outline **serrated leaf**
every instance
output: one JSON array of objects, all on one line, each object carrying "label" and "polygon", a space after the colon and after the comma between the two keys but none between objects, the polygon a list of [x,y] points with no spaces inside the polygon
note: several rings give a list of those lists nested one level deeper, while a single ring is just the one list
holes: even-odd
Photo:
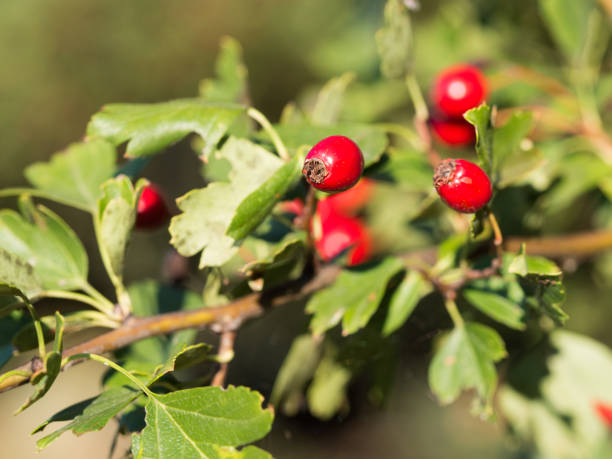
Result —
[{"label": "serrated leaf", "polygon": [[[29,298],[35,297],[42,292],[43,286],[32,265],[20,257],[0,247],[0,296],[19,296],[19,291]],[[18,301],[14,303],[4,304],[10,309],[20,303]],[[8,309],[4,308],[1,312],[4,313]],[[17,291],[13,291],[14,287]]]},{"label": "serrated leaf", "polygon": [[346,404],[347,398],[346,390],[352,376],[351,372],[346,367],[335,361],[335,357],[332,353],[322,360],[315,373],[313,380],[308,389],[307,394],[308,406],[311,413],[316,417],[322,420],[329,420]]},{"label": "serrated leaf", "polygon": [[493,144],[493,128],[491,122],[491,109],[488,105],[484,104],[480,106],[469,110],[464,114],[464,118],[476,128],[476,151],[480,162],[487,175],[492,176],[495,171],[496,162],[494,157]]},{"label": "serrated leaf", "polygon": [[16,415],[26,409],[44,396],[48,391],[57,377],[61,369],[61,364],[62,358],[61,354],[55,351],[47,352],[44,362],[44,366],[40,373],[33,375],[31,380],[34,386],[34,392],[28,399],[15,413]]},{"label": "serrated leaf", "polygon": [[29,182],[44,193],[49,198],[84,210],[95,211],[97,201],[101,193],[100,186],[115,173],[116,152],[111,144],[102,140],[92,140],[94,141],[71,144],[65,151],[55,154],[49,162],[34,163],[26,168],[24,173]]},{"label": "serrated leaf", "polygon": [[495,293],[473,289],[464,289],[462,292],[464,296],[472,305],[485,314],[497,321],[511,328],[521,330],[525,329],[525,325],[522,320],[525,311],[517,304],[509,299]]},{"label": "serrated leaf", "polygon": [[135,390],[127,387],[118,387],[106,391],[94,398],[83,401],[69,407],[57,413],[35,429],[32,433],[36,433],[42,431],[49,423],[57,421],[66,421],[70,420],[72,421],[49,435],[42,438],[37,441],[37,448],[43,449],[56,439],[63,433],[67,431],[72,430],[75,435],[79,435],[88,432],[102,429],[107,423],[111,419],[118,414],[140,396],[141,392]]},{"label": "serrated leaf", "polygon": [[205,79],[200,82],[199,87],[199,95],[210,102],[245,102],[247,95],[247,83],[248,71],[243,61],[242,48],[239,42],[235,39],[231,37],[226,36],[221,38],[220,51],[215,63],[215,68],[216,78]]},{"label": "serrated leaf", "polygon": [[377,32],[376,38],[379,54],[381,58],[381,70],[384,76],[388,78],[400,78],[404,77],[410,73],[412,65],[412,36],[410,16],[406,7],[400,0],[388,0],[384,10],[385,26]]},{"label": "serrated leaf", "polygon": [[301,175],[301,171],[303,163],[303,157],[299,156],[295,156],[292,160],[283,165],[275,171],[273,175],[260,186],[243,199],[236,209],[236,213],[232,219],[226,234],[234,240],[239,241],[243,239],[259,225],[271,211],[288,189]]},{"label": "serrated leaf", "polygon": [[365,167],[367,167],[378,161],[388,145],[388,139],[384,129],[372,125],[353,123],[342,123],[326,126],[317,126],[307,123],[300,124],[289,124],[275,125],[275,128],[287,147],[292,150],[296,150],[305,145],[312,146],[324,138],[333,135],[342,135],[350,138],[358,145],[363,154]]},{"label": "serrated leaf", "polygon": [[387,283],[391,277],[401,269],[403,264],[400,259],[389,257],[375,265],[343,270],[338,277],[333,285],[316,293],[310,300],[305,311],[314,315],[311,321],[310,327],[314,334],[321,334],[338,324],[342,319],[343,334],[350,334],[365,326],[371,317],[376,311],[385,292]]},{"label": "serrated leaf", "polygon": [[474,388],[482,401],[490,401],[497,381],[497,376],[494,363],[507,356],[503,340],[495,330],[478,323],[466,323],[462,326],[457,327],[445,336],[433,359],[429,368],[429,385],[442,404],[453,403],[464,389]]},{"label": "serrated leaf", "polygon": [[171,242],[183,256],[192,256],[201,251],[200,268],[207,266],[219,266],[229,260],[236,251],[234,239],[226,235],[227,230],[239,205],[252,192],[273,175],[283,162],[279,158],[266,150],[246,140],[230,138],[219,152],[220,156],[228,160],[232,166],[229,183],[212,183],[205,188],[193,190],[177,200],[177,204],[183,213],[172,218],[170,226]]},{"label": "serrated leaf", "polygon": [[219,452],[219,447],[235,447],[258,440],[267,434],[271,427],[273,416],[272,410],[261,408],[262,398],[260,394],[243,387],[229,387],[225,389],[210,386],[178,391],[164,395],[156,395],[149,397],[146,407],[146,427],[140,436],[138,448],[144,457],[155,459],[175,456],[179,453],[182,458],[214,458],[223,457]]},{"label": "serrated leaf", "polygon": [[322,340],[318,339],[309,334],[307,335],[301,335],[295,338],[288,353],[283,362],[275,381],[270,398],[270,403],[276,406],[280,405],[284,414],[288,416],[293,416],[297,414],[301,406],[303,397],[303,393],[307,383],[312,377],[320,360]]},{"label": "serrated leaf", "polygon": [[194,131],[204,140],[205,156],[212,151],[237,117],[245,112],[245,107],[233,104],[211,103],[201,99],[182,99],[168,102],[152,104],[108,104],[99,112],[93,116],[87,127],[87,135],[91,137],[102,137],[116,145],[128,141],[126,152],[127,157],[137,157],[155,154]]},{"label": "serrated leaf", "polygon": [[57,215],[50,210],[42,206],[37,206],[33,213],[31,222],[12,210],[5,209],[0,212],[0,246],[18,256],[29,263],[45,289],[74,290],[81,288],[87,281],[88,269],[88,261],[86,252],[80,240],[69,226]]},{"label": "serrated leaf", "polygon": [[330,125],[337,122],[342,106],[345,91],[350,84],[354,81],[355,77],[353,73],[348,72],[338,77],[334,78],[327,82],[320,90],[310,116],[312,123],[316,125]]},{"label": "serrated leaf", "polygon": [[122,278],[125,252],[130,234],[136,218],[136,204],[141,190],[144,186],[144,182],[140,181],[135,189],[130,179],[126,176],[119,176],[105,182],[102,186],[102,195],[98,202],[98,211],[97,215],[98,221],[100,245],[100,250],[104,252],[108,258],[112,271],[117,278]]},{"label": "serrated leaf", "polygon": [[431,290],[418,272],[414,271],[410,271],[404,278],[393,294],[390,301],[389,308],[383,327],[383,335],[387,336],[403,325],[415,308],[421,298]]}]

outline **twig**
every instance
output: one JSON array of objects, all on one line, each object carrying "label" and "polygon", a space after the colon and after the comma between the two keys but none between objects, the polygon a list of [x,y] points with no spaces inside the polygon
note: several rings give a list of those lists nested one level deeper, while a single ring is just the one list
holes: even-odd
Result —
[{"label": "twig", "polygon": [[612,230],[601,230],[599,231],[578,233],[567,235],[526,238],[515,237],[507,239],[504,244],[504,248],[509,251],[515,252],[519,250],[522,243],[525,242],[528,254],[555,257],[575,256],[578,257],[587,257],[600,253],[605,250],[612,248]]},{"label": "twig", "polygon": [[223,331],[220,337],[218,357],[220,364],[219,370],[215,374],[210,385],[222,387],[224,385],[229,363],[233,358],[234,354],[234,350],[233,349],[236,336],[236,330],[232,329]]}]

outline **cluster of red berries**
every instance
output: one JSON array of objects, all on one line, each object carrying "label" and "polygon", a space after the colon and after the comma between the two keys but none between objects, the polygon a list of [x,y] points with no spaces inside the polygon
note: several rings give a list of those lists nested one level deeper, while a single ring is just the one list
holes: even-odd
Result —
[{"label": "cluster of red berries", "polygon": [[485,76],[476,68],[469,65],[458,65],[446,69],[437,76],[431,95],[432,102],[434,106],[434,113],[430,122],[433,131],[437,139],[450,146],[464,146],[472,144],[475,139],[475,130],[462,116],[466,111],[479,105],[487,98],[487,86]]}]

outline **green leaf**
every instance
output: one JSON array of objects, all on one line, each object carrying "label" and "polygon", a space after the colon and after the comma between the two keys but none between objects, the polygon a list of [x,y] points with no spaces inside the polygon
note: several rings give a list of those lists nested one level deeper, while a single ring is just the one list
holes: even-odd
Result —
[{"label": "green leaf", "polygon": [[268,270],[277,269],[281,269],[285,271],[291,266],[296,259],[300,259],[304,254],[306,238],[305,232],[290,232],[283,239],[271,248],[267,255],[257,260],[247,263],[241,270],[250,276],[261,274]]},{"label": "green leaf", "polygon": [[388,0],[384,10],[385,26],[377,32],[376,39],[381,60],[381,70],[384,76],[388,78],[403,78],[411,72],[412,64],[412,36],[410,16],[406,7],[400,0]]},{"label": "green leaf", "polygon": [[415,308],[421,298],[431,290],[431,289],[417,271],[410,271],[404,278],[393,294],[390,301],[389,308],[383,327],[383,335],[387,336],[403,325]]},{"label": "green leaf", "polygon": [[310,116],[312,123],[316,125],[331,125],[337,122],[339,117],[345,92],[348,86],[354,81],[355,77],[353,73],[348,72],[338,77],[334,78],[325,84],[318,94],[317,99]]},{"label": "green leaf", "polygon": [[583,53],[588,43],[590,33],[595,33],[590,17],[595,12],[596,4],[596,0],[539,0],[540,11],[545,23],[547,26],[557,45],[565,55],[567,59],[570,63],[575,63]]},{"label": "green leaf", "polygon": [[87,282],[88,268],[88,261],[86,251],[79,239],[69,226],[58,216],[50,210],[42,206],[37,206],[31,217],[33,221],[29,221],[14,211],[6,209],[0,211],[0,246],[32,264],[35,273],[45,289],[54,290],[75,290],[80,288]]},{"label": "green leaf", "polygon": [[[0,296],[20,296],[19,291],[29,298],[35,297],[42,292],[43,286],[32,265],[20,257],[0,247]],[[16,305],[20,303],[18,302],[8,304]],[[14,288],[18,289],[15,292]]]},{"label": "green leaf", "polygon": [[543,257],[535,256],[526,256],[526,262],[527,274],[540,276],[553,277],[559,277],[562,275],[562,271],[560,267],[554,262],[550,260]]},{"label": "green leaf", "polygon": [[462,292],[465,298],[475,307],[485,314],[497,321],[511,328],[521,330],[525,329],[525,325],[523,321],[524,312],[521,306],[503,296],[490,292],[473,289],[464,289]]},{"label": "green leaf", "polygon": [[185,347],[173,355],[162,365],[158,366],[155,370],[153,380],[149,382],[149,385],[158,380],[165,375],[171,372],[178,371],[185,369],[208,360],[212,348],[213,347],[205,343],[199,343]]},{"label": "green leaf", "polygon": [[106,255],[111,269],[115,276],[120,279],[122,277],[125,252],[131,230],[136,218],[136,206],[141,189],[145,186],[145,182],[139,181],[135,189],[130,179],[126,176],[119,176],[105,182],[102,187],[102,195],[98,202],[97,220],[98,224],[98,235],[100,243],[100,250]]},{"label": "green leaf", "polygon": [[399,150],[391,147],[389,157],[386,157],[375,166],[373,168],[372,173],[368,173],[368,177],[380,180],[391,181],[397,184],[401,189],[426,193],[430,192],[432,188],[432,169],[423,152],[410,150]]},{"label": "green leaf", "polygon": [[321,348],[322,340],[316,338],[309,334],[307,335],[301,335],[295,338],[288,353],[283,362],[275,381],[270,398],[270,403],[275,406],[280,406],[284,414],[288,416],[292,416],[296,415],[302,405],[303,393],[308,382],[312,377],[319,363],[321,356]]},{"label": "green leaf", "polygon": [[335,356],[332,354],[323,359],[316,370],[313,380],[307,391],[307,399],[310,412],[316,417],[322,420],[330,420],[347,402],[346,390],[351,378],[352,374],[347,368],[335,361]]},{"label": "green leaf", "polygon": [[101,193],[100,186],[108,179],[113,176],[115,170],[116,152],[111,144],[102,140],[93,140],[93,141],[71,144],[65,151],[55,154],[49,162],[34,163],[26,168],[24,173],[29,182],[38,189],[44,192],[48,198],[88,211],[95,211],[97,201]]},{"label": "green leaf", "polygon": [[48,391],[57,377],[61,369],[61,364],[62,358],[61,354],[56,351],[51,351],[46,354],[43,369],[38,374],[34,374],[31,379],[32,383],[34,386],[34,392],[28,399],[14,414],[17,414],[23,411],[43,397]]},{"label": "green leaf", "polygon": [[298,155],[288,162],[276,170],[276,172],[258,188],[247,196],[238,206],[227,231],[226,234],[234,240],[239,241],[243,239],[257,227],[271,211],[290,186],[301,176],[301,171],[303,163],[303,157]]},{"label": "green leaf", "polygon": [[481,400],[490,401],[497,381],[497,376],[494,363],[506,356],[505,346],[499,334],[493,329],[477,323],[466,323],[462,327],[457,327],[445,336],[444,340],[436,352],[429,369],[429,385],[442,404],[453,403],[464,389],[475,388]]},{"label": "green leaf", "polygon": [[528,274],[528,270],[527,259],[525,251],[526,251],[526,247],[524,243],[522,243],[519,253],[514,257],[508,267],[508,272],[511,273],[516,274],[523,277]]},{"label": "green leaf", "polygon": [[88,432],[102,429],[107,423],[107,422],[118,414],[140,396],[141,392],[132,389],[127,387],[118,387],[106,391],[94,398],[83,401],[69,407],[57,413],[35,429],[32,433],[36,433],[42,431],[49,423],[57,421],[66,421],[71,420],[71,422],[65,425],[51,434],[42,438],[37,441],[37,448],[43,449],[56,439],[63,433],[71,429],[76,436]]},{"label": "green leaf", "polygon": [[485,171],[491,177],[495,171],[496,162],[493,155],[493,128],[491,122],[491,109],[488,105],[484,104],[480,106],[469,110],[464,114],[464,118],[476,128],[476,150],[479,160]]},{"label": "green leaf", "polygon": [[229,183],[211,183],[207,187],[190,191],[176,201],[183,213],[173,218],[170,225],[171,242],[183,256],[192,256],[202,251],[199,267],[219,266],[229,260],[237,250],[234,239],[226,234],[228,228],[241,202],[273,175],[282,164],[280,159],[268,151],[246,140],[229,138],[218,154],[228,160],[232,166]]},{"label": "green leaf", "polygon": [[270,409],[262,409],[261,404],[263,399],[261,395],[244,387],[229,387],[225,389],[210,386],[178,391],[163,395],[155,395],[149,398],[146,407],[146,427],[140,436],[139,448],[145,458],[164,458],[179,455],[184,458],[223,457],[219,449],[228,446],[235,447],[258,440],[269,432],[274,415]]},{"label": "green leaf", "polygon": [[310,326],[314,334],[321,334],[333,327],[342,320],[343,334],[350,334],[365,326],[377,309],[384,295],[388,280],[401,269],[403,264],[399,259],[390,257],[373,266],[365,266],[343,270],[338,277],[333,285],[316,293],[310,300],[305,311],[314,314]]},{"label": "green leaf", "polygon": [[371,125],[354,123],[342,123],[326,126],[317,126],[307,123],[300,124],[283,124],[274,126],[281,138],[289,149],[296,150],[305,145],[312,146],[324,138],[333,135],[342,135],[351,138],[359,147],[363,153],[365,166],[367,167],[379,160],[388,145],[388,138],[383,128]]},{"label": "green leaf", "polygon": [[211,103],[201,99],[183,99],[168,102],[152,104],[109,104],[93,116],[87,128],[87,135],[91,137],[103,137],[115,145],[128,141],[126,152],[127,157],[138,157],[154,154],[180,140],[191,132],[197,133],[205,143],[205,156],[213,150],[236,118],[245,112],[245,107],[232,104]]},{"label": "green leaf", "polygon": [[239,42],[231,37],[226,36],[221,38],[220,52],[216,60],[215,67],[216,78],[212,79],[205,79],[200,82],[199,89],[200,96],[210,102],[229,102],[244,103],[247,97],[247,83],[248,71],[243,61],[242,48]]},{"label": "green leaf", "polygon": [[493,136],[493,149],[497,164],[502,165],[508,160],[512,160],[511,156],[521,151],[521,143],[526,137],[532,128],[533,120],[533,113],[529,111],[516,111],[511,116],[507,122],[503,126],[495,128]]}]

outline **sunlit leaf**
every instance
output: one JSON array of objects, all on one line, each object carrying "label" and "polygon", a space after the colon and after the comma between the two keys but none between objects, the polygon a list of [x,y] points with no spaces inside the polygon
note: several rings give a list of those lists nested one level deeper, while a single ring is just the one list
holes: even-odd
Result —
[{"label": "sunlit leaf", "polygon": [[502,323],[508,327],[520,330],[525,329],[525,324],[523,323],[524,311],[522,307],[514,302],[505,297],[492,292],[473,289],[465,289],[462,293],[469,302],[480,311],[497,321]]}]

